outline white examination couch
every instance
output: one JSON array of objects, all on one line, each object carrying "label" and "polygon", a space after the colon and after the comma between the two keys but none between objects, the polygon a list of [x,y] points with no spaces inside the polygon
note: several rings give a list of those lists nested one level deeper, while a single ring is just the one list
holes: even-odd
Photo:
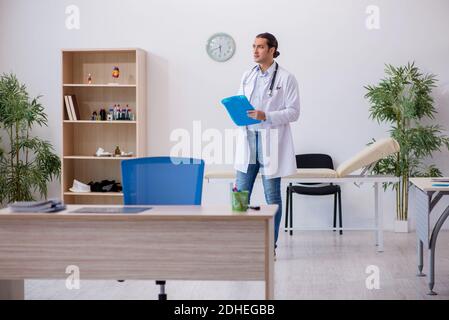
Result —
[{"label": "white examination couch", "polygon": [[[375,242],[378,253],[383,251],[383,196],[382,183],[394,183],[399,181],[399,177],[382,175],[369,175],[370,170],[379,160],[399,152],[400,148],[398,142],[392,138],[386,138],[377,141],[367,147],[350,159],[342,163],[336,170],[328,169],[297,169],[296,173],[290,176],[282,178],[282,184],[295,183],[353,183],[357,185],[362,183],[373,184],[374,194],[374,215],[375,225],[371,228],[341,228],[343,230],[375,230]],[[214,183],[218,182],[232,185],[235,181],[235,171],[210,171],[206,170],[205,179],[207,183]],[[362,169],[361,174],[352,174],[356,171]],[[285,228],[285,230],[300,230],[297,228]],[[340,228],[335,228],[336,230],[340,230]]]}]

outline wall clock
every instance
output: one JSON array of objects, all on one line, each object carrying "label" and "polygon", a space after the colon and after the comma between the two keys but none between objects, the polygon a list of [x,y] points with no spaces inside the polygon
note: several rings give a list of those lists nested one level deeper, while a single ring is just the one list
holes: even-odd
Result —
[{"label": "wall clock", "polygon": [[209,38],[206,45],[206,50],[209,56],[214,60],[220,62],[224,62],[230,59],[234,55],[236,47],[234,39],[229,35],[225,33],[216,33]]}]

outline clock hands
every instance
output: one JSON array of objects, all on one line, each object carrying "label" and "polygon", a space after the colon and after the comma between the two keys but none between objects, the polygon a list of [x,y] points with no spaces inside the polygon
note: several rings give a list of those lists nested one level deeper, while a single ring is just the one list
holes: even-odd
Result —
[{"label": "clock hands", "polygon": [[218,49],[220,50],[220,55],[222,51],[222,47],[220,44],[219,46],[212,49],[210,50],[213,51],[214,51]]},{"label": "clock hands", "polygon": [[216,47],[210,50],[213,50],[220,49],[221,52],[221,47],[223,46],[220,45]]}]

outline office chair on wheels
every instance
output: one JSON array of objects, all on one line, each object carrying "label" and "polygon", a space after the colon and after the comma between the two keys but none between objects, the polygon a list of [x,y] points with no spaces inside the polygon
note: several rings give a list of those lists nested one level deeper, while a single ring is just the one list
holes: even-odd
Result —
[{"label": "office chair on wheels", "polygon": [[[125,160],[121,162],[123,192],[125,205],[201,205],[204,170],[204,161],[199,159],[187,158],[165,157],[148,157],[144,158]],[[166,280],[157,280],[155,284],[160,286],[159,300],[167,300],[167,295],[165,291]]]}]

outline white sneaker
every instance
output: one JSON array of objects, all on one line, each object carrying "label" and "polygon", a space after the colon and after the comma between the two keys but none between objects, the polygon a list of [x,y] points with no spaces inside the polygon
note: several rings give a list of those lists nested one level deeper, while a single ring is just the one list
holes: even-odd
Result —
[{"label": "white sneaker", "polygon": [[90,186],[83,183],[75,179],[74,178],[73,184],[71,188],[69,188],[69,191],[79,193],[86,193],[91,192],[91,190]]}]

